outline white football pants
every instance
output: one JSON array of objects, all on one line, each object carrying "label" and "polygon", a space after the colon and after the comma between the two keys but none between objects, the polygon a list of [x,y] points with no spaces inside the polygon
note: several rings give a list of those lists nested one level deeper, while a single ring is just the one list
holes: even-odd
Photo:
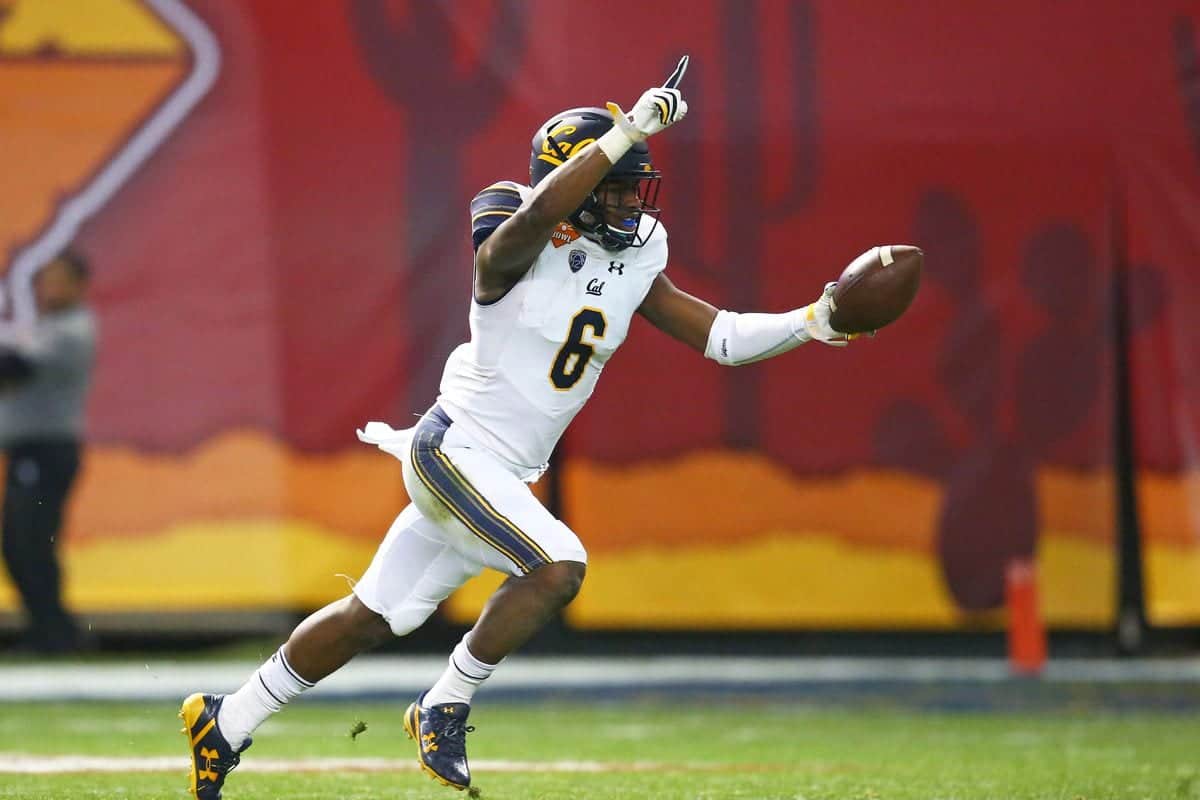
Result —
[{"label": "white football pants", "polygon": [[518,475],[522,472],[475,441],[435,405],[412,430],[396,431],[383,423],[370,422],[358,437],[401,459],[405,485],[412,501],[395,520],[353,593],[362,603],[386,619],[396,636],[404,635],[419,627],[448,595],[487,566],[510,575],[522,575],[548,563],[567,560],[587,563],[586,551],[576,535],[542,505]]}]

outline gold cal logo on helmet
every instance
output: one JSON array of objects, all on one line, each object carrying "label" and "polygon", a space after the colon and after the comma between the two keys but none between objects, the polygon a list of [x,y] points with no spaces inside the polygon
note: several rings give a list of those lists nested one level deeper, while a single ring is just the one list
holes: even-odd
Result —
[{"label": "gold cal logo on helmet", "polygon": [[[550,141],[551,137],[569,136],[577,132],[577,127],[569,124],[563,124],[550,131],[542,145],[542,152],[538,154],[538,159],[559,167],[563,162],[554,146]],[[568,160],[576,155],[589,144],[595,141],[595,137],[583,139],[574,143],[557,141],[559,148]]]}]

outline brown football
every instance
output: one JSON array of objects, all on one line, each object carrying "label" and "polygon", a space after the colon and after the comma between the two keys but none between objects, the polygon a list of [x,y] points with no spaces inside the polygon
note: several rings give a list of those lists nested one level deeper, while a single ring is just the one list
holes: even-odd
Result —
[{"label": "brown football", "polygon": [[850,334],[875,331],[897,320],[911,304],[919,287],[924,252],[915,246],[903,245],[887,245],[873,248],[854,259],[843,271],[833,291],[830,324],[835,330]]}]

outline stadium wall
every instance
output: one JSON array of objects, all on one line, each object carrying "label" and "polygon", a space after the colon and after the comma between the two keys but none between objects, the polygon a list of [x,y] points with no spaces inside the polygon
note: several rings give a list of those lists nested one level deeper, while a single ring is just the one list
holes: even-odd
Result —
[{"label": "stadium wall", "polygon": [[[489,182],[525,177],[532,129],[562,107],[631,99],[689,51],[688,121],[651,143],[661,170],[673,281],[732,310],[783,310],[806,302],[854,256],[876,243],[915,242],[927,250],[925,283],[912,310],[892,328],[843,352],[817,348],[733,371],[707,362],[639,322],[561,447],[552,475],[561,512],[591,551],[588,585],[567,616],[578,628],[980,628],[1000,623],[1005,569],[1014,558],[1037,563],[1045,616],[1053,627],[1102,628],[1112,625],[1116,595],[1115,370],[1119,348],[1129,356],[1135,476],[1150,622],[1200,625],[1200,335],[1189,315],[1200,306],[1200,11],[1182,0],[1133,9],[1115,0],[1050,4],[1016,0],[996,9],[939,3],[881,9],[868,3],[717,1],[649,4],[616,27],[604,7],[532,1],[283,3],[203,0],[0,1],[0,108],[17,109],[0,128],[0,245],[6,315],[27,311],[30,265],[71,237],[92,257],[103,340],[89,415],[91,445],[64,541],[71,603],[95,612],[313,607],[342,594],[405,501],[397,462],[356,443],[353,429],[371,418],[403,423],[432,402],[446,352],[465,338],[471,255],[467,201]],[[468,620],[497,578],[484,576],[447,602],[450,619]],[[1129,304],[1113,308],[1116,282],[1128,287]],[[0,581],[0,608],[13,608],[13,593]]]}]

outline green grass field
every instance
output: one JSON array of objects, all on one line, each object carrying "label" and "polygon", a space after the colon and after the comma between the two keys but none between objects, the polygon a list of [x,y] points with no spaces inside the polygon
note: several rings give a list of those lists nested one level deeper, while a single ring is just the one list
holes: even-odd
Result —
[{"label": "green grass field", "polygon": [[[524,705],[477,703],[468,750],[476,763],[475,782],[485,799],[535,800],[541,798],[712,800],[739,798],[803,800],[1012,800],[1041,799],[1186,800],[1200,797],[1200,720],[1194,715],[1077,711],[1045,713],[938,713],[890,708],[818,708],[760,699],[750,701],[704,700]],[[0,704],[0,798],[186,798],[185,746],[172,704],[48,704]],[[411,759],[414,749],[402,732],[399,703],[300,703],[266,723],[224,791],[229,800],[279,798],[316,800],[462,798],[466,795],[439,786],[404,763],[387,771],[365,771],[350,765],[323,772],[320,759]],[[13,774],[12,769],[47,756],[91,756],[106,770],[110,759],[147,759],[155,771],[60,774]],[[368,730],[353,740],[348,734],[355,720],[365,720]],[[580,762],[598,762],[591,772],[570,772]],[[255,772],[255,761],[283,771]],[[511,762],[534,762],[545,766],[539,771]]]}]

